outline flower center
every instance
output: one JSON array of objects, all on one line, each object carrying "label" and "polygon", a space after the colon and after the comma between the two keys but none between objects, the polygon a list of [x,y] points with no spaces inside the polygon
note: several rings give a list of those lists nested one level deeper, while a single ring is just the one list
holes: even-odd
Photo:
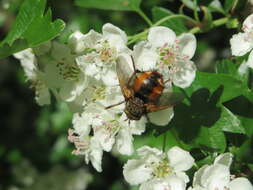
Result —
[{"label": "flower center", "polygon": [[104,87],[95,87],[94,85],[94,92],[93,90],[92,100],[90,101],[95,102],[98,100],[100,100],[105,99],[106,95],[106,88]]},{"label": "flower center", "polygon": [[165,159],[157,163],[153,163],[151,166],[153,169],[153,173],[152,173],[154,177],[159,178],[163,178],[167,176],[172,173],[172,170],[170,166],[169,165],[168,161]]},{"label": "flower center", "polygon": [[108,133],[109,131],[110,137],[111,137],[115,136],[119,130],[120,128],[119,122],[118,122],[115,120],[110,120],[112,121],[107,121],[103,122],[102,128],[103,127]]},{"label": "flower center", "polygon": [[88,136],[83,138],[81,138],[78,134],[77,135],[73,129],[69,129],[68,132],[68,140],[73,143],[74,143],[76,149],[72,151],[72,154],[78,155],[82,155],[86,153],[85,152],[88,150],[90,143],[90,138]]},{"label": "flower center", "polygon": [[59,70],[59,74],[63,77],[64,80],[71,81],[77,81],[79,80],[79,76],[81,72],[80,68],[75,64],[66,64],[63,62],[58,62],[56,65]]},{"label": "flower center", "polygon": [[110,47],[109,42],[106,40],[100,43],[101,46],[97,49],[97,51],[99,54],[99,56],[102,62],[106,62],[106,63],[115,61],[117,56],[117,52],[115,47]]},{"label": "flower center", "polygon": [[177,45],[177,41],[175,45],[170,45],[166,44],[157,50],[159,51],[160,63],[161,67],[164,67],[165,65],[170,68],[177,64],[178,62],[187,61],[189,59],[188,56],[183,55],[180,51],[179,45]]}]

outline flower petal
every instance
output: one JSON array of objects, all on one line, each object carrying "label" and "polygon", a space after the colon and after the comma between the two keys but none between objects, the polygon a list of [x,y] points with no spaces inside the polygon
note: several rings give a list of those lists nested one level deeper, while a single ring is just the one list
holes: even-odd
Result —
[{"label": "flower petal", "polygon": [[152,177],[152,169],[148,167],[146,167],[145,163],[143,160],[139,160],[133,159],[132,160],[128,160],[126,164],[123,167],[123,174],[126,181],[132,185],[137,185],[143,183],[148,180]]},{"label": "flower petal", "polygon": [[250,15],[244,20],[242,29],[243,29],[244,32],[252,32],[253,30],[253,14]]},{"label": "flower petal", "polygon": [[104,24],[102,29],[103,37],[106,39],[104,40],[108,40],[109,44],[113,47],[117,47],[115,48],[119,51],[118,52],[122,51],[126,49],[127,37],[126,33],[119,28],[109,23],[105,23],[107,24]]},{"label": "flower petal", "polygon": [[252,44],[251,39],[248,39],[248,34],[246,33],[239,33],[234,35],[233,35],[231,39],[230,40],[231,49],[232,51],[232,55],[236,56],[240,56],[244,55],[249,52],[252,48],[253,46],[253,42]]},{"label": "flower petal", "polygon": [[166,44],[168,45],[172,45],[175,41],[176,40],[176,36],[175,32],[170,29],[166,27],[160,26],[156,26],[158,27],[154,27],[150,28],[149,32],[148,37],[147,36],[149,42],[155,47],[161,47]]},{"label": "flower petal", "polygon": [[167,181],[169,187],[171,187],[168,189],[175,190],[185,190],[186,188],[186,183],[180,178],[174,175],[169,176],[166,180],[166,183]]},{"label": "flower petal", "polygon": [[194,158],[190,155],[190,153],[176,146],[174,147],[172,147],[167,153],[168,159],[171,167],[176,171],[185,171],[189,169],[193,166],[194,162]]},{"label": "flower petal", "polygon": [[207,167],[209,166],[207,165],[203,165],[205,166],[202,166],[199,170],[194,173],[193,182],[193,187],[201,186],[201,178],[204,173],[205,172]]},{"label": "flower petal", "polygon": [[149,113],[148,116],[150,120],[151,123],[152,121],[152,123],[160,126],[164,126],[168,124],[172,118],[173,118],[174,114],[173,108],[167,108],[169,109],[160,110],[162,111],[153,112]]},{"label": "flower petal", "polygon": [[93,30],[90,30],[87,34],[83,35],[82,39],[81,37],[81,42],[82,42],[85,48],[94,48],[94,47],[97,43],[98,41],[102,39],[102,35],[99,33]]},{"label": "flower petal", "polygon": [[230,174],[229,167],[226,166],[222,164],[216,164],[214,165],[213,165],[206,167],[201,178],[201,182],[202,186],[208,189],[216,189],[214,188],[220,189],[224,189],[225,186],[226,188],[230,180]]},{"label": "flower petal", "polygon": [[229,188],[229,190],[253,190],[253,186],[248,179],[243,177],[238,177],[240,178],[237,178],[231,181],[228,186]]},{"label": "flower petal", "polygon": [[83,42],[82,41],[83,36],[84,38],[84,34],[83,34],[79,31],[77,31],[73,33],[69,36],[68,43],[68,44],[72,51],[73,52],[78,54],[85,50],[85,47]]},{"label": "flower petal", "polygon": [[173,175],[172,175],[167,178],[163,179],[156,178],[144,183],[140,186],[140,190],[185,190],[186,186],[186,184],[179,178]]},{"label": "flower petal", "polygon": [[26,75],[29,80],[32,79],[30,80],[36,79],[36,73],[37,67],[36,63],[37,61],[32,49],[30,48],[24,50],[14,54],[12,55],[17,59],[19,59]]},{"label": "flower petal", "polygon": [[251,51],[251,53],[249,55],[246,65],[251,68],[253,69],[253,51]]},{"label": "flower petal", "polygon": [[156,63],[158,58],[158,54],[156,52],[149,43],[143,41],[134,46],[133,54],[134,62],[136,69],[142,71],[147,71],[155,69]]},{"label": "flower petal", "polygon": [[130,123],[130,129],[132,134],[136,135],[140,135],[145,131],[146,127],[147,120],[146,117],[141,117],[141,119],[140,120],[132,121]]},{"label": "flower petal", "polygon": [[176,66],[175,67],[175,73],[172,73],[172,80],[175,85],[182,88],[185,88],[191,85],[191,84],[194,80],[196,75],[196,69],[197,71],[195,64],[191,61],[188,61],[184,62],[178,62]]},{"label": "flower petal", "polygon": [[92,128],[94,128],[94,136],[100,144],[103,149],[104,150],[108,152],[111,151],[113,144],[114,146],[115,141],[115,137],[113,136],[112,135],[110,131],[105,129],[104,126],[97,126]]},{"label": "flower petal", "polygon": [[98,172],[102,172],[102,168],[101,167],[102,161],[103,151],[98,141],[93,137],[90,140],[90,148],[89,159],[91,162],[93,166]]},{"label": "flower petal", "polygon": [[134,153],[134,148],[132,143],[133,139],[132,135],[129,130],[123,129],[121,129],[118,133],[117,137],[116,138],[116,147],[119,153],[123,154],[124,155],[132,155],[133,151]]},{"label": "flower petal", "polygon": [[217,157],[216,158],[214,162],[214,164],[222,164],[228,167],[230,167],[231,163],[232,163],[233,155],[234,154],[229,153],[226,153],[222,154]]},{"label": "flower petal", "polygon": [[177,45],[179,46],[179,50],[183,55],[187,56],[188,59],[191,59],[193,56],[196,50],[196,48],[197,44],[196,39],[194,35],[189,33],[183,33],[185,34],[181,34],[178,38],[177,36]]},{"label": "flower petal", "polygon": [[45,86],[41,88],[37,88],[36,90],[36,94],[37,94],[35,98],[36,102],[41,106],[45,105],[49,105],[51,103],[51,99],[49,98],[51,98],[49,90],[46,86]]},{"label": "flower petal", "polygon": [[143,158],[152,157],[152,156],[157,158],[158,161],[161,156],[162,156],[163,152],[160,150],[156,148],[153,148],[148,146],[144,146],[138,149],[137,150],[138,155]]},{"label": "flower petal", "polygon": [[79,113],[75,113],[73,116],[72,123],[76,133],[81,136],[88,136],[90,132],[91,128],[90,126],[91,122],[91,118],[88,117],[88,114],[83,113],[81,116]]}]

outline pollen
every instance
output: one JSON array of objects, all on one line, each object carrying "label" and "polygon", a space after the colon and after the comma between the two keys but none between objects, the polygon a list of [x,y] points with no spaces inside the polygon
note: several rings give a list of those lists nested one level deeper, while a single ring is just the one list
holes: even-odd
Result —
[{"label": "pollen", "polygon": [[102,62],[112,62],[116,60],[117,54],[116,48],[112,47],[110,47],[109,42],[105,40],[106,41],[101,42],[101,47],[99,48],[98,49],[99,56]]},{"label": "pollen", "polygon": [[177,43],[174,45],[170,45],[166,44],[160,48],[158,49],[160,57],[160,64],[162,67],[166,65],[167,66],[170,68],[177,64],[179,62],[188,60],[188,56],[183,55],[180,51],[179,45]]},{"label": "pollen", "polygon": [[162,178],[166,177],[172,173],[172,170],[169,164],[168,160],[165,159],[157,163],[152,163],[151,166],[153,169],[153,173],[152,173],[154,177],[158,178]]},{"label": "pollen", "polygon": [[71,81],[78,81],[81,71],[79,67],[75,64],[77,63],[67,64],[69,63],[58,62],[60,63],[56,63],[58,64],[56,65],[59,70],[59,74],[61,75],[64,80]]}]

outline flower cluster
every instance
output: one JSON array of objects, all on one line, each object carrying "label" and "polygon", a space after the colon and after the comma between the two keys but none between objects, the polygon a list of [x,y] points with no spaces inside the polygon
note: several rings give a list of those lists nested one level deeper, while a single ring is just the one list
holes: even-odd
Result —
[{"label": "flower cluster", "polygon": [[[102,27],[102,33],[91,30],[86,34],[77,31],[70,35],[69,39],[67,44],[56,42],[48,42],[35,48],[25,50],[14,55],[21,63],[25,71],[27,78],[31,84],[31,87],[35,89],[36,99],[39,105],[51,104],[51,93],[55,96],[57,100],[66,102],[73,113],[73,129],[69,129],[69,141],[75,145],[75,149],[73,153],[79,155],[84,155],[87,164],[90,160],[96,171],[102,171],[101,163],[103,151],[109,152],[113,149],[122,154],[130,155],[134,152],[133,141],[133,135],[141,135],[145,130],[145,126],[147,122],[147,118],[143,116],[140,120],[129,120],[124,112],[125,104],[120,104],[109,109],[104,108],[116,104],[125,100],[120,87],[116,70],[116,62],[120,61],[124,64],[128,65],[134,73],[134,67],[140,71],[145,71],[156,70],[162,74],[165,82],[167,91],[172,91],[172,83],[182,88],[187,87],[191,84],[195,77],[196,68],[194,64],[190,59],[193,57],[196,47],[196,38],[191,34],[183,34],[177,37],[175,33],[170,29],[165,27],[154,27],[150,28],[147,39],[136,44],[131,51],[127,46],[127,35],[120,28],[108,23]],[[158,112],[149,113],[148,116],[151,122],[158,125],[167,125],[173,116],[173,109],[169,108]]]},{"label": "flower cluster", "polygon": [[140,190],[159,190],[157,189],[166,190],[182,190],[186,189],[186,185],[189,181],[189,179],[185,172],[193,166],[194,160],[192,156],[187,152],[178,147],[174,147],[169,150],[166,154],[158,149],[145,146],[138,149],[137,152],[140,158],[136,159],[128,160],[124,167],[123,171],[124,177],[129,184],[134,185],[140,185]]}]

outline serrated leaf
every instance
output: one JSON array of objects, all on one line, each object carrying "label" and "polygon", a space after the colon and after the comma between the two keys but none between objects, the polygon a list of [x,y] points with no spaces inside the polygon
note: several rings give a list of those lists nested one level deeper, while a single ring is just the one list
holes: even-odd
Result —
[{"label": "serrated leaf", "polygon": [[0,58],[6,57],[16,52],[20,51],[24,49],[38,45],[44,42],[52,39],[56,37],[63,29],[65,25],[63,21],[58,19],[51,23],[51,10],[48,10],[44,16],[44,13],[46,4],[46,0],[25,0],[21,6],[18,14],[10,31],[4,40],[0,44]]},{"label": "serrated leaf", "polygon": [[238,96],[245,94],[248,90],[247,86],[244,84],[239,80],[229,75],[225,74],[206,73],[202,72],[197,72],[196,77],[194,81],[191,86],[185,89],[185,90],[189,96],[195,91],[201,88],[206,88],[210,90],[210,92],[214,92],[215,90],[221,86],[223,86],[224,90],[219,101],[221,103],[232,99]]},{"label": "serrated leaf", "polygon": [[89,8],[94,8],[108,10],[129,11],[134,11],[139,10],[139,5],[140,7],[141,0],[75,0],[75,4],[82,7]]},{"label": "serrated leaf", "polygon": [[246,133],[244,127],[243,127],[241,122],[237,117],[236,115],[235,115],[228,109],[224,106],[221,106],[221,116],[219,120],[215,123],[215,126],[221,127],[223,131],[234,133],[244,134]]},{"label": "serrated leaf", "polygon": [[[171,28],[174,32],[175,30],[176,34],[180,34],[184,32],[187,32],[188,30],[183,21],[183,19],[177,18],[173,18],[163,23],[162,25]],[[167,9],[159,7],[155,7],[152,9],[152,13],[154,22],[155,22],[167,16],[173,15],[176,14]]]}]

